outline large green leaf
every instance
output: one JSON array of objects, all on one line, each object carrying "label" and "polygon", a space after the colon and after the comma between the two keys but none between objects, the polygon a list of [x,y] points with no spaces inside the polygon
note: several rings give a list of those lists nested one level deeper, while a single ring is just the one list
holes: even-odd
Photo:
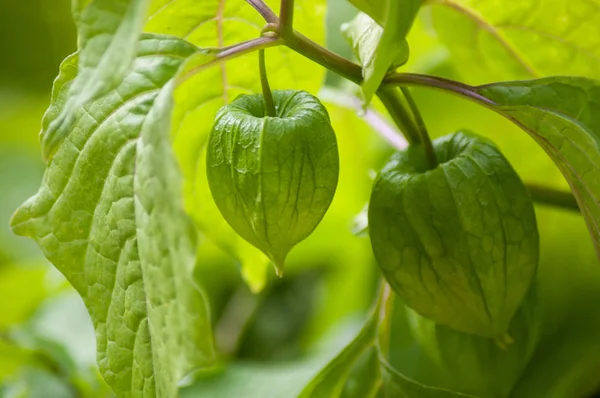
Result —
[{"label": "large green leaf", "polygon": [[477,87],[476,92],[493,102],[489,106],[514,121],[529,133],[554,161],[569,183],[580,207],[597,250],[600,256],[600,83],[586,78],[570,77],[552,77],[537,80],[501,83]]},{"label": "large green leaf", "polygon": [[78,72],[70,86],[59,116],[55,117],[41,134],[43,156],[47,159],[51,158],[63,140],[72,130],[77,114],[84,103],[99,97],[116,87],[126,75],[135,57],[138,40],[146,12],[147,0],[96,0],[92,1],[75,1],[72,6],[78,29],[80,50],[78,60]]},{"label": "large green leaf", "polygon": [[553,75],[575,75],[595,78],[600,77],[600,36],[597,31],[600,21],[599,2],[595,0],[569,0],[519,1],[485,0],[439,0],[432,3],[434,25],[441,39],[451,52],[456,66],[470,83],[480,83],[492,81],[523,79]]},{"label": "large green leaf", "polygon": [[157,392],[159,396],[171,396],[180,378],[192,369],[211,362],[213,355],[210,321],[206,301],[202,291],[189,280],[195,260],[194,237],[181,203],[181,176],[174,153],[171,147],[170,126],[172,99],[171,86],[166,86],[159,94],[143,125],[137,145],[136,172],[134,178],[135,210],[140,261],[148,304],[148,319],[151,336],[155,377],[165,377],[165,381],[157,378]]},{"label": "large green leaf", "polygon": [[[185,207],[199,228],[205,235],[242,263],[242,274],[254,292],[262,289],[266,282],[266,273],[270,262],[263,254],[239,237],[223,219],[212,199],[206,178],[204,147],[218,109],[233,100],[236,96],[261,91],[258,76],[258,59],[252,54],[221,63],[217,67],[203,70],[179,85],[175,93],[176,108],[173,123],[173,130],[175,150],[184,174]],[[206,1],[202,2],[185,0],[154,0],[151,5],[150,16],[146,24],[146,31],[175,34],[201,47],[224,47],[258,37],[265,21],[246,1],[238,0]],[[284,47],[280,46],[266,51],[269,79],[273,89],[301,89],[314,93],[318,90],[324,78],[325,69]],[[295,28],[309,34],[312,39],[320,43],[324,42],[325,0],[297,0],[295,4]],[[279,1],[271,0],[267,2],[277,12]],[[204,63],[205,59],[198,59],[198,64]]]},{"label": "large green leaf", "polygon": [[[73,127],[49,163],[39,192],[25,203],[13,217],[12,228],[18,234],[33,237],[51,262],[62,272],[82,297],[92,319],[97,335],[98,364],[105,379],[120,397],[173,396],[177,381],[192,368],[209,363],[213,355],[212,340],[206,305],[202,293],[190,282],[195,253],[187,219],[180,207],[180,191],[178,173],[170,146],[169,133],[171,86],[164,87],[176,73],[183,60],[197,51],[195,47],[179,39],[147,34],[139,42],[137,55],[129,72],[118,86],[99,99],[90,101],[76,110]],[[43,123],[45,129],[62,113],[77,71],[77,54],[65,60],[55,83],[52,102]]]},{"label": "large green leaf", "polygon": [[415,17],[421,5],[421,0],[388,0],[379,6],[383,8],[383,22],[381,26],[373,19],[366,14],[361,13],[351,22],[343,26],[344,33],[352,45],[363,67],[363,79],[362,90],[366,103],[369,103],[390,68],[402,65],[408,60],[408,46],[406,38]]},{"label": "large green leaf", "polygon": [[[258,37],[266,22],[256,10],[246,0],[207,0],[200,2],[192,0],[150,0],[150,8],[144,31],[155,33],[164,33],[177,36],[201,47],[212,48],[220,48]],[[326,2],[322,0],[295,0],[294,27],[318,43],[323,43],[325,36],[325,20]],[[275,50],[281,57],[270,56],[269,63],[277,73],[272,76],[277,81],[283,82],[292,81],[291,77],[302,80],[316,81],[312,78],[323,78],[323,73],[311,78],[311,73],[320,70],[312,61],[306,60],[284,47]],[[280,0],[266,0],[265,2],[276,14],[279,10]],[[289,70],[278,69],[273,66],[276,64],[288,66]],[[236,79],[235,75],[225,77],[232,84]]]}]

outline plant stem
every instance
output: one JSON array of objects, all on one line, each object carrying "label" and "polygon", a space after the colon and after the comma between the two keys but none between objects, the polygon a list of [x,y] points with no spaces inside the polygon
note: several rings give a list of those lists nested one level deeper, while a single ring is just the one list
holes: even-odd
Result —
[{"label": "plant stem", "polygon": [[265,62],[265,49],[260,49],[258,53],[259,57],[259,70],[260,78],[262,89],[265,108],[265,112],[266,116],[275,117],[276,115],[276,111],[272,94],[269,84],[267,74]]},{"label": "plant stem", "polygon": [[495,105],[491,100],[481,95],[477,92],[475,87],[451,80],[433,76],[409,73],[393,73],[386,78],[382,84],[385,85],[394,85],[419,86],[438,89],[444,91],[452,93],[477,102],[489,105]]},{"label": "plant stem", "polygon": [[[362,68],[358,65],[320,46],[309,39],[293,31],[291,36],[285,38],[284,44],[295,51],[316,62],[328,69],[357,84],[361,84],[363,80],[362,73]],[[406,111],[404,106],[400,98],[397,94],[396,89],[392,87],[383,87],[376,93],[388,112],[406,139],[410,144],[415,144],[420,142],[420,135],[417,127]],[[431,164],[437,165],[437,161]]]},{"label": "plant stem", "polygon": [[246,0],[246,2],[250,4],[263,18],[268,23],[273,23],[277,24],[279,21],[279,19],[275,13],[261,0]]},{"label": "plant stem", "polygon": [[201,71],[215,64],[238,56],[278,45],[282,43],[281,39],[274,37],[269,37],[265,36],[243,42],[233,46],[227,47],[216,54],[213,59],[195,66],[184,72],[176,79],[176,85],[180,85]]},{"label": "plant stem", "polygon": [[[363,79],[361,66],[326,49],[297,32],[293,32],[285,38],[283,44],[300,54],[310,59],[331,71],[355,83],[360,85]],[[477,93],[475,87],[447,79],[426,75],[407,73],[392,73],[383,81],[382,86],[395,85],[423,86],[443,90],[483,103],[493,105],[493,102]],[[246,0],[259,11],[265,20],[270,23],[276,23],[278,19],[270,8],[261,0]]]},{"label": "plant stem", "polygon": [[526,186],[533,201],[539,203],[563,208],[579,212],[580,210],[576,200],[572,193],[568,191],[556,189],[549,187],[531,183],[527,183]]},{"label": "plant stem", "polygon": [[411,145],[420,143],[420,136],[417,128],[410,116],[403,105],[399,97],[397,89],[394,87],[385,87],[380,89],[377,93],[378,96],[394,121],[407,140]]},{"label": "plant stem", "polygon": [[[359,85],[363,82],[362,69],[359,65],[328,50],[315,43],[301,34],[294,32],[294,35],[285,38],[284,43],[289,48],[321,65],[331,71]],[[409,73],[390,73],[380,87],[401,85],[412,86],[420,86],[438,89],[456,94],[476,101],[493,105],[493,102],[487,98],[477,93],[475,87],[451,80],[433,76]]]},{"label": "plant stem", "polygon": [[294,34],[284,39],[284,44],[296,52],[310,59],[328,69],[357,84],[361,84],[362,80],[362,68],[358,65],[336,54],[325,48],[320,46],[304,36],[295,32]]},{"label": "plant stem", "polygon": [[281,36],[285,38],[293,36],[293,29],[294,7],[294,0],[281,0],[280,6],[279,25],[279,32]]},{"label": "plant stem", "polygon": [[[353,82],[360,85],[363,79],[362,68],[358,65],[332,52],[293,30],[293,24],[294,0],[281,0],[279,22],[279,36],[284,39],[284,44],[296,52]],[[416,127],[406,112],[402,103],[397,95],[392,95],[391,89],[389,93],[377,93],[394,121],[409,143],[419,143],[419,136]],[[273,23],[273,11],[261,0],[247,0],[252,6],[260,12],[266,22]]]},{"label": "plant stem", "polygon": [[407,87],[401,86],[400,85],[400,89],[406,100],[413,115],[417,128],[420,130],[421,134],[428,134],[428,132],[424,120],[412,95]]},{"label": "plant stem", "polygon": [[432,142],[423,119],[413,98],[408,88],[403,86],[399,87],[406,100],[413,115],[420,137],[428,163],[429,169],[437,168],[438,162]]},{"label": "plant stem", "polygon": [[245,54],[258,50],[263,49],[281,44],[281,39],[274,37],[263,36],[258,38],[249,40],[228,48],[222,51],[217,54],[217,59],[222,60],[236,57]]}]

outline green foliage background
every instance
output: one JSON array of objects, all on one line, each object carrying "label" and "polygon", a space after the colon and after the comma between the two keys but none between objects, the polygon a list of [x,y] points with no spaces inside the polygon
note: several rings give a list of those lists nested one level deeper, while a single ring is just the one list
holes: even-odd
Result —
[{"label": "green foliage background", "polygon": [[[352,232],[352,217],[360,213],[369,197],[372,171],[380,168],[393,150],[354,111],[332,103],[333,96],[323,95],[339,139],[341,176],[333,206],[316,232],[291,253],[285,279],[276,279],[271,268],[244,270],[242,279],[239,263],[206,238],[200,246],[203,261],[196,266],[195,275],[209,296],[218,349],[234,360],[188,379],[181,397],[290,397],[301,392],[306,384],[352,337],[364,321],[380,277],[367,238],[356,238]],[[63,58],[77,47],[68,0],[32,0],[26,4],[4,0],[0,5],[0,37],[11,38],[0,42],[0,260],[0,397],[112,397],[96,369],[94,332],[81,299],[54,268],[49,265],[33,241],[13,236],[7,225],[15,208],[38,189],[43,171],[38,134],[42,115],[48,105],[51,83]],[[538,281],[542,318],[540,343],[511,397],[576,397],[589,395],[600,386],[600,267],[583,219],[574,213],[538,205],[536,209],[542,242]],[[461,26],[456,35],[470,41],[473,26],[454,21],[461,16],[446,9],[419,17],[408,39],[412,56],[403,70],[429,73],[473,83],[566,71],[563,58],[573,57],[567,45],[554,65],[539,64],[541,44],[520,36],[518,31],[507,36],[512,49],[521,56],[517,64],[498,69],[490,59],[508,48],[485,47],[477,60],[439,42],[430,26],[435,23],[439,29]],[[531,138],[496,114],[446,94],[417,89],[413,92],[434,138],[466,127],[495,141],[525,181],[569,188],[558,170]],[[404,312],[399,305],[394,317],[392,365],[407,376],[427,384],[443,387],[445,383],[411,336]],[[350,58],[352,52],[339,31],[339,26],[355,17],[355,9],[345,0],[329,0],[327,47]],[[576,58],[569,67],[574,72],[598,77],[597,62]],[[329,88],[346,88],[346,82],[329,73],[325,79]],[[342,397],[362,397],[360,389],[346,384]],[[591,36],[586,53],[596,60],[599,47]],[[290,76],[272,79],[276,88],[284,88]],[[492,67],[470,70],[469,62],[485,62]],[[161,32],[167,27],[158,21],[147,29]],[[265,286],[261,293],[253,294],[245,281],[256,291]],[[497,13],[497,25],[506,24]],[[242,250],[242,259],[254,258]]]}]

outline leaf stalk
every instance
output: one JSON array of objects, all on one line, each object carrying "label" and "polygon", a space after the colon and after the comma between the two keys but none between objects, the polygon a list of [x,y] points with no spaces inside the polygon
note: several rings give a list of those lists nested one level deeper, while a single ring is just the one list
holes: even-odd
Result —
[{"label": "leaf stalk", "polygon": [[268,5],[261,0],[246,0],[263,18],[268,23],[273,23],[277,24],[279,20],[276,14],[272,11]]},{"label": "leaf stalk", "polygon": [[265,107],[265,115],[271,117],[276,117],[276,110],[272,94],[268,80],[267,71],[266,72],[265,52],[264,48],[258,51],[259,59],[259,71],[261,84],[263,95],[263,99]]},{"label": "leaf stalk", "polygon": [[429,169],[433,169],[437,167],[438,161],[432,142],[424,121],[416,103],[413,98],[408,88],[400,85],[400,90],[404,96],[413,115],[418,132],[419,132],[421,144],[423,145],[424,150],[428,163]]}]

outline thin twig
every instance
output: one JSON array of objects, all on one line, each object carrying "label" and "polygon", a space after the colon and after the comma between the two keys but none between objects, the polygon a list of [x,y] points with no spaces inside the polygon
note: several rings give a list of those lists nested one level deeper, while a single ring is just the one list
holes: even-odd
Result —
[{"label": "thin twig", "polygon": [[237,45],[229,47],[217,53],[212,60],[194,67],[182,73],[177,79],[176,85],[180,85],[201,71],[219,62],[258,50],[267,48],[281,44],[281,40],[276,37],[269,37],[265,36],[243,42]]},{"label": "thin twig", "polygon": [[261,0],[246,0],[246,2],[250,4],[255,10],[259,12],[259,13],[267,23],[273,23],[275,24],[279,22],[279,19],[276,14],[272,11],[268,5]]},{"label": "thin twig", "polygon": [[263,94],[263,98],[265,109],[265,116],[276,117],[276,111],[272,94],[269,84],[267,75],[265,59],[265,50],[261,49],[258,53],[259,53],[259,72],[262,90]]},{"label": "thin twig", "polygon": [[267,37],[265,36],[243,42],[236,46],[227,49],[217,54],[217,58],[221,60],[230,58],[244,54],[258,50],[263,49],[277,45],[282,43],[279,38],[273,37]]},{"label": "thin twig", "polygon": [[453,93],[471,100],[491,106],[496,105],[493,101],[483,96],[477,92],[475,87],[455,81],[434,76],[409,73],[395,73],[389,75],[383,82],[384,85],[402,85],[423,86],[431,88],[436,88],[445,91]]}]

